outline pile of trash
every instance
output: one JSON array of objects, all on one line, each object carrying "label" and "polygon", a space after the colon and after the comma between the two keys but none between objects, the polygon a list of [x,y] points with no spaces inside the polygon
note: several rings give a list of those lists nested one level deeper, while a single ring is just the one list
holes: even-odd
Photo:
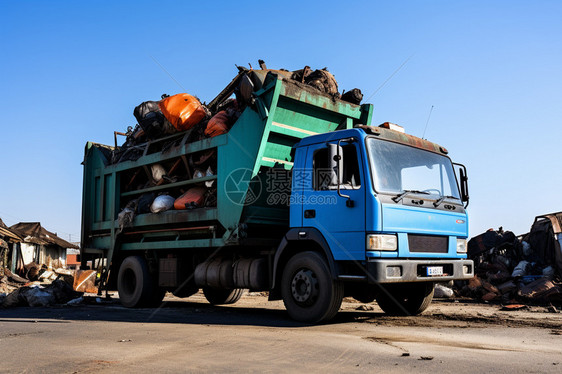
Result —
[{"label": "pile of trash", "polygon": [[23,283],[38,281],[53,281],[61,275],[72,275],[72,271],[62,268],[57,268],[49,267],[45,264],[38,264],[32,261],[31,263],[24,265],[18,270],[19,274],[12,273],[8,268],[4,268],[4,275],[14,282]]},{"label": "pile of trash", "polygon": [[[62,274],[58,274],[53,271],[42,271],[39,275],[33,274],[34,281],[29,280],[11,272],[8,268],[3,268],[4,276],[0,277],[0,307],[5,308],[20,306],[47,306],[57,304],[65,304],[72,300],[81,297],[84,293],[74,291],[72,284],[74,277],[65,270],[60,268]],[[54,278],[49,274],[54,274]],[[47,275],[44,277],[40,276]]]},{"label": "pile of trash", "polygon": [[[238,67],[238,74],[220,94],[208,104],[201,102],[196,96],[186,93],[182,93],[171,96],[164,94],[159,101],[146,101],[137,106],[133,112],[138,124],[129,127],[126,133],[115,132],[115,148],[102,149],[111,164],[137,160],[143,155],[164,152],[193,142],[211,138],[228,132],[246,108],[251,107],[257,110],[254,92],[259,91],[266,83],[267,73],[272,73],[284,80],[290,80],[297,85],[302,85],[326,95],[333,100],[340,100],[359,105],[364,96],[358,88],[339,94],[337,80],[326,68],[314,70],[307,66],[295,71],[267,69],[264,61],[259,60],[260,69]],[[133,200],[123,201],[124,205],[118,217],[120,230],[130,226],[136,214],[163,212],[169,210],[182,210],[216,206],[216,180],[210,178],[186,190],[177,187],[157,194],[153,192],[143,194]],[[128,193],[153,187],[187,180],[215,176],[217,168],[217,157],[215,149],[208,149],[190,155],[181,159],[169,160],[168,164],[153,164],[149,169],[140,167],[136,171],[127,176],[122,193]],[[127,136],[122,146],[117,146],[117,135]]]},{"label": "pile of trash", "polygon": [[160,151],[168,149],[182,139],[174,139],[174,135],[187,135],[187,143],[227,133],[246,108],[255,106],[255,98],[253,93],[261,89],[264,84],[267,73],[271,72],[285,79],[291,79],[296,85],[300,83],[329,96],[334,100],[338,99],[359,105],[363,97],[360,89],[356,88],[342,94],[339,93],[336,79],[326,68],[313,70],[307,65],[303,69],[292,71],[267,69],[263,60],[259,60],[260,70],[249,69],[238,66],[239,73],[227,87],[214,99],[208,104],[201,102],[196,96],[186,93],[181,93],[171,96],[164,93],[159,101],[146,101],[134,108],[133,114],[137,121],[135,127],[130,126],[125,134],[116,131],[116,135],[126,135],[126,141],[119,148],[116,143],[110,158],[112,164],[130,160],[135,160],[142,156],[146,147],[146,143],[165,138],[169,141],[151,145],[158,147]]},{"label": "pile of trash", "polygon": [[510,231],[504,231],[501,227],[496,231],[491,229],[471,239],[468,244],[468,257],[474,261],[475,269],[475,277],[468,281],[455,282],[455,291],[457,295],[469,297],[489,302],[495,302],[506,304],[517,302],[562,304],[562,253],[561,249],[562,239],[562,212],[537,217],[529,233],[518,237]]},{"label": "pile of trash", "polygon": [[0,294],[0,306],[3,308],[22,306],[29,306],[33,307],[40,306],[48,306],[56,304],[65,304],[82,296],[82,292],[77,292],[73,290],[72,286],[62,279],[58,279],[47,285],[34,284],[17,288],[9,294],[5,295]]}]

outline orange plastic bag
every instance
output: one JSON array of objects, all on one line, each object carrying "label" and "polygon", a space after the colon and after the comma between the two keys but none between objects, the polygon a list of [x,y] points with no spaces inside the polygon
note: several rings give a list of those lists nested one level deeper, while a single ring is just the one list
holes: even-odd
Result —
[{"label": "orange plastic bag", "polygon": [[182,210],[192,208],[202,207],[204,204],[206,189],[205,187],[192,187],[185,193],[175,200],[174,205],[174,209],[178,210]]},{"label": "orange plastic bag", "polygon": [[204,108],[198,99],[193,96],[186,93],[181,93],[165,98],[158,103],[160,109],[166,118],[177,130],[184,131],[190,129],[204,119],[206,115]]},{"label": "orange plastic bag", "polygon": [[221,111],[210,119],[204,132],[207,137],[212,137],[220,135],[228,132],[228,125],[229,119],[227,115],[226,111]]}]

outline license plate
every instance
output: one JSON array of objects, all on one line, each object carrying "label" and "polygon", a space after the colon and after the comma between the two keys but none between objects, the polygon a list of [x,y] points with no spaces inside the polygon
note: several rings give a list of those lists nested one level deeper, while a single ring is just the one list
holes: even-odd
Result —
[{"label": "license plate", "polygon": [[431,266],[426,268],[426,272],[427,276],[442,276],[443,274],[443,267],[441,266]]}]

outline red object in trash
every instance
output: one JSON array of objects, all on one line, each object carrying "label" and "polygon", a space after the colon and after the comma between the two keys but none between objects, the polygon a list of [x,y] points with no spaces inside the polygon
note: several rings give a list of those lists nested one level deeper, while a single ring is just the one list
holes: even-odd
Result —
[{"label": "red object in trash", "polygon": [[175,200],[174,205],[174,209],[178,210],[182,210],[186,209],[199,207],[203,206],[205,198],[206,188],[204,187],[192,187],[185,193]]},{"label": "red object in trash", "polygon": [[177,130],[184,131],[190,129],[206,117],[206,113],[203,106],[197,98],[186,93],[181,93],[165,98],[158,103],[160,109],[166,118]]},{"label": "red object in trash", "polygon": [[204,132],[207,137],[212,137],[220,135],[228,132],[228,125],[229,119],[227,115],[226,111],[220,111],[214,116],[210,119]]},{"label": "red object in trash", "polygon": [[502,307],[501,310],[506,311],[510,311],[521,310],[527,308],[527,306],[522,304],[509,304]]}]

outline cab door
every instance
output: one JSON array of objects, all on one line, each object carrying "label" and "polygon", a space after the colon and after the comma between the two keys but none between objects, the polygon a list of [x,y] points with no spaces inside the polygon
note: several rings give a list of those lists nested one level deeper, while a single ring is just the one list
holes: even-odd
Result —
[{"label": "cab door", "polygon": [[[337,184],[332,177],[330,166],[330,155],[329,146],[324,143],[309,146],[306,157],[305,172],[297,174],[298,170],[293,170],[293,178],[302,178],[302,227],[313,227],[319,230],[327,241],[336,260],[365,260],[365,177],[363,171],[363,159],[360,150],[360,145],[356,142],[342,143],[343,168],[342,173],[343,182],[340,186],[340,194],[349,196],[349,199],[338,195]],[[335,140],[332,144],[338,144]]]}]

